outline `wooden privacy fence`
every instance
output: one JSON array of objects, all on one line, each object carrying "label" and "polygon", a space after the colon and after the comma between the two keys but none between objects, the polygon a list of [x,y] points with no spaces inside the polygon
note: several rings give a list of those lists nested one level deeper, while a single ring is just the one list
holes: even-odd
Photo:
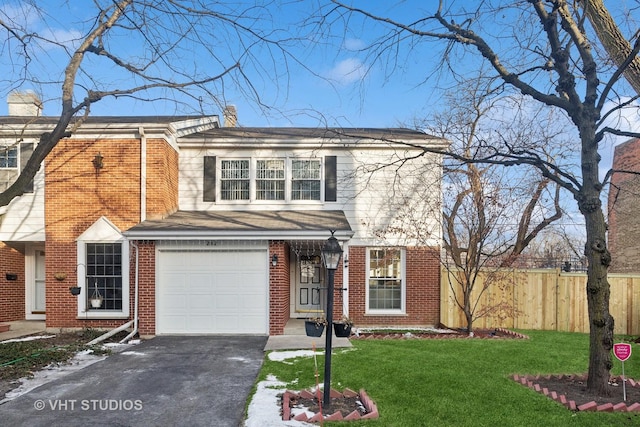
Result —
[{"label": "wooden privacy fence", "polygon": [[[476,301],[478,292],[486,281],[489,287],[481,297],[477,313],[485,311],[486,315],[474,321],[473,327],[478,329],[502,327],[507,328],[542,330],[551,330],[589,333],[589,327],[586,294],[586,284],[587,278],[585,273],[565,273],[558,270],[538,269],[534,270],[502,270],[497,275],[492,272],[483,273],[478,280],[472,301]],[[640,275],[609,274],[608,279],[611,286],[610,311],[615,320],[614,334],[640,335]],[[443,268],[441,278],[441,323],[452,328],[466,327],[465,316],[454,300],[454,295],[449,283],[449,275],[460,274]],[[460,288],[452,277],[452,283],[458,293]]]}]

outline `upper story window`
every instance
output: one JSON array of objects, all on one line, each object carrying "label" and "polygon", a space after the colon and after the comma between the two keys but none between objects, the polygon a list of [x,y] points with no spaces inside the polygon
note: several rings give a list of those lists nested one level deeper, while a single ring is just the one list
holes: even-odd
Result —
[{"label": "upper story window", "polygon": [[211,156],[205,156],[204,164],[203,200],[207,202],[224,201],[323,201],[328,202],[337,201],[336,156],[328,156],[321,158],[306,159],[302,158],[248,158],[222,159]]},{"label": "upper story window", "polygon": [[0,147],[0,168],[18,168],[18,147]]},{"label": "upper story window", "polygon": [[273,159],[269,160],[256,160],[256,200],[285,200],[285,163],[284,159]]},{"label": "upper story window", "polygon": [[250,192],[250,177],[249,160],[222,160],[221,165],[221,196],[222,200],[249,200]]},{"label": "upper story window", "polygon": [[320,200],[321,195],[320,191],[321,187],[320,162],[319,160],[292,160],[292,185],[291,196],[292,200]]}]

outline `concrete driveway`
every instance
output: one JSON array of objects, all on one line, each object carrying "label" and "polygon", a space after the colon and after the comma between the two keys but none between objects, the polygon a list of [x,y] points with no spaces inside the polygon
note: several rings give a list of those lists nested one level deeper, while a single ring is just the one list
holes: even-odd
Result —
[{"label": "concrete driveway", "polygon": [[262,364],[264,348],[267,338],[250,336],[168,337],[163,336],[146,341],[123,352],[112,355],[106,359],[46,384],[0,406],[0,424],[10,426],[228,426],[237,427],[243,418],[246,400]]}]

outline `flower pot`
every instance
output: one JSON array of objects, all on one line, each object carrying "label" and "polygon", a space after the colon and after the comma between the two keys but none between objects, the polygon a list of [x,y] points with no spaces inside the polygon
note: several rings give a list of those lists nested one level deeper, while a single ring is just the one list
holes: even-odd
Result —
[{"label": "flower pot", "polygon": [[81,291],[81,288],[79,287],[70,287],[69,289],[71,294],[74,295],[79,295]]},{"label": "flower pot", "polygon": [[325,325],[321,323],[317,323],[313,321],[305,321],[305,327],[306,335],[309,336],[314,337],[318,337],[322,336],[322,334],[325,328]]},{"label": "flower pot", "polygon": [[342,323],[334,323],[334,330],[336,337],[349,337],[351,334],[351,325],[346,324]]},{"label": "flower pot", "polygon": [[102,304],[102,298],[91,298],[90,301],[91,307],[94,308],[100,308]]}]

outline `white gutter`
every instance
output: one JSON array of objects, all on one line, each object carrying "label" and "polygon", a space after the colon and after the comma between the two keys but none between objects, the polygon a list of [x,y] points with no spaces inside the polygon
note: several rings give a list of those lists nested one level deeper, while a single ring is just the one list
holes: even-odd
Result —
[{"label": "white gutter", "polygon": [[121,343],[125,343],[135,335],[138,331],[138,327],[139,293],[139,249],[136,243],[131,242],[131,244],[135,249],[136,253],[135,258],[135,276],[134,283],[135,281],[134,302],[134,326],[132,332],[119,342]]},{"label": "white gutter", "polygon": [[141,146],[140,149],[141,153],[140,164],[140,222],[143,222],[146,218],[146,194],[147,174],[147,170],[146,166],[147,162],[147,139],[144,127],[140,126],[138,130],[140,137],[140,142]]}]

